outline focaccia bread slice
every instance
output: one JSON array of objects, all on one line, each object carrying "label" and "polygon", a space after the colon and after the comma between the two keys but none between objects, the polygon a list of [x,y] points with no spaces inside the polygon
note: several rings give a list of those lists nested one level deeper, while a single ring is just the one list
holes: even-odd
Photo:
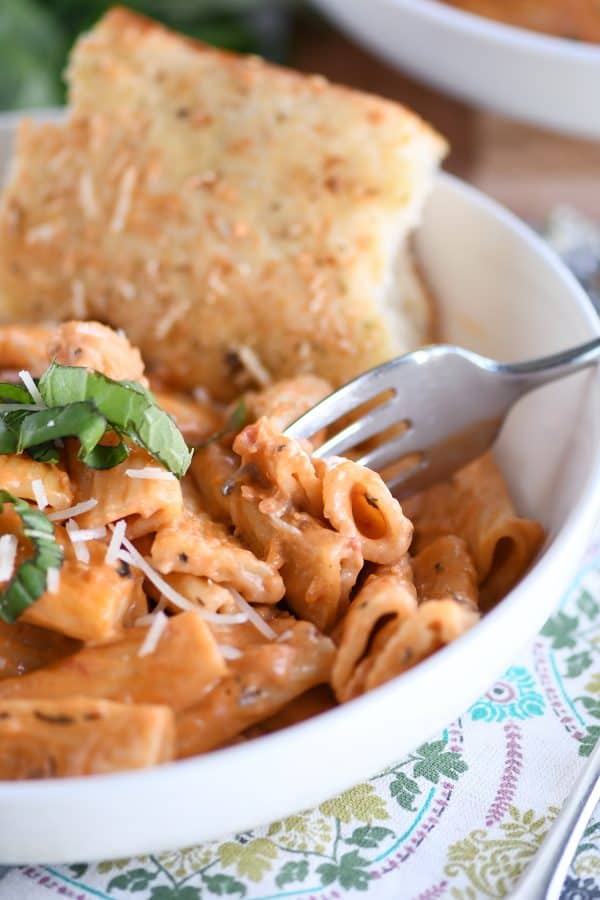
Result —
[{"label": "focaccia bread slice", "polygon": [[220,399],[234,396],[239,347],[250,348],[267,371],[277,378],[313,371],[337,385],[386,358],[414,347],[429,337],[430,308],[404,244],[417,221],[446,143],[410,111],[394,103],[273,66],[255,58],[227,54],[189,40],[127,10],[115,9],[77,43],[68,69],[72,115],[64,124],[23,124],[19,132],[14,163],[0,211],[0,313],[3,319],[94,318],[124,329],[154,369],[167,371],[178,386],[204,385]]}]

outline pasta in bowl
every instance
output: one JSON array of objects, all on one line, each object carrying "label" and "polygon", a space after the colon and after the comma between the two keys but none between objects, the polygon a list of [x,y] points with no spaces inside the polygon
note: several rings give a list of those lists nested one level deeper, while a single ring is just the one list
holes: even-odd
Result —
[{"label": "pasta in bowl", "polygon": [[[261,467],[290,490],[264,440],[302,412],[298,397],[313,405],[328,385],[304,375],[299,393],[290,384],[245,392],[245,413],[236,401],[229,409],[207,403],[201,391],[191,400],[156,382],[151,385],[158,406],[174,415],[187,442],[200,448],[182,482],[170,478],[163,466],[135,444],[123,469],[163,471],[161,478],[119,476],[128,496],[127,539],[179,598],[202,582],[208,613],[249,616],[245,622],[222,623],[217,641],[213,628],[192,609],[174,613],[173,599],[165,599],[162,610],[169,623],[148,655],[137,655],[152,622],[134,623],[162,604],[142,569],[128,563],[131,580],[105,567],[114,524],[125,511],[121,492],[115,512],[101,522],[97,508],[77,507],[74,485],[92,499],[117,473],[86,468],[68,437],[54,476],[42,482],[53,512],[67,511],[81,532],[107,528],[104,536],[72,543],[63,517],[54,526],[66,553],[59,584],[69,585],[66,566],[77,566],[75,547],[84,547],[118,588],[123,606],[106,624],[89,617],[88,627],[110,629],[110,621],[125,629],[134,646],[120,659],[122,684],[128,666],[145,666],[155,681],[153,702],[97,697],[69,699],[71,723],[49,722],[65,699],[2,698],[19,712],[22,731],[74,729],[64,739],[72,749],[93,724],[106,766],[107,742],[113,747],[112,768],[138,765],[141,769],[87,777],[45,777],[1,784],[2,862],[52,862],[123,855],[184,845],[275,818],[315,803],[383,767],[459,714],[507,666],[517,650],[540,627],[570,580],[597,511],[600,483],[595,447],[598,430],[597,379],[583,375],[536,393],[511,414],[496,449],[503,474],[520,510],[533,511],[547,530],[546,546],[538,563],[504,599],[446,647],[376,689],[364,692],[367,678],[374,680],[374,649],[393,629],[398,649],[432,634],[425,620],[418,635],[397,627],[414,607],[414,592],[435,595],[428,607],[435,613],[436,559],[427,560],[403,582],[402,564],[369,561],[356,586],[368,603],[345,613],[347,630],[318,628],[286,616],[273,599],[281,590],[254,548],[243,546],[246,579],[224,589],[223,582],[177,570],[174,531],[164,522],[161,555],[152,561],[152,538],[141,525],[186,506],[215,542],[231,540],[228,509],[250,491],[245,515],[259,521],[263,501],[288,540],[295,540],[274,483],[245,477],[227,497],[217,487],[238,474],[231,425],[248,460],[253,449]],[[448,339],[500,357],[524,358],[582,340],[597,329],[591,308],[570,276],[529,231],[477,193],[446,177],[439,179],[418,236],[419,253],[440,303],[441,324]],[[266,701],[282,705],[259,708],[258,697],[238,707],[244,715],[235,738],[223,691],[212,692],[213,730],[202,733],[196,703],[181,712],[189,685],[160,693],[165,657],[178,641],[177,664],[185,678],[199,662],[187,652],[205,636],[213,664],[228,672],[229,684],[243,684],[252,658],[255,673],[278,674]],[[37,679],[50,666],[83,653],[93,662],[122,645],[122,636],[99,642],[90,632],[71,637],[32,621],[1,625],[13,638],[42,633],[44,642],[20,640],[20,663]],[[453,610],[471,620],[474,569],[458,565],[467,535],[441,535],[439,520],[451,488],[437,488],[447,495],[426,518],[420,497],[404,503],[400,523],[411,520],[434,548],[445,550],[455,578]],[[48,368],[48,330],[30,326],[21,336],[19,356],[2,356],[15,384],[22,365],[37,377]],[[308,521],[320,499],[310,483],[323,485],[324,471],[311,473],[310,455],[301,447],[297,466],[306,466],[295,496],[300,520]],[[275,640],[260,633],[237,595],[247,601],[258,586],[272,602],[249,605],[276,634]],[[348,501],[348,482],[329,512],[341,531],[329,525],[329,541],[355,539],[340,528]],[[150,765],[173,754],[173,718],[192,755],[173,763]],[[12,454],[10,471],[26,465],[31,479],[25,503],[36,513],[33,460]],[[94,609],[93,591],[102,591],[102,582],[85,581],[77,599]],[[110,378],[142,380],[141,359],[136,370],[103,369]],[[10,503],[3,509],[17,533],[22,527]],[[2,328],[3,348],[17,346],[14,332]],[[200,739],[208,750],[216,736],[223,749],[198,754]],[[0,684],[14,683],[17,671],[5,668]],[[362,628],[375,630],[365,648],[358,638]],[[99,372],[107,362],[98,355],[86,363]],[[490,489],[505,490],[491,467]],[[331,709],[333,679],[342,702]],[[358,502],[359,522],[374,507]],[[463,263],[465,240],[473,253],[470,266]],[[158,571],[168,558],[176,562],[171,573]],[[129,583],[145,580],[143,596]],[[545,330],[532,330],[529,322],[544,321]],[[69,366],[75,361],[69,354],[56,360]],[[125,811],[137,810],[134,829]],[[329,480],[339,467],[327,466]],[[142,509],[142,497],[155,499]],[[227,581],[226,567],[216,575]]]},{"label": "pasta in bowl", "polygon": [[[489,455],[469,465],[451,480],[410,499],[403,509],[378,474],[346,458],[312,459],[310,444],[287,437],[284,428],[331,387],[317,376],[302,376],[248,392],[229,413],[207,396],[176,394],[158,382],[159,403],[150,391],[139,351],[122,335],[99,323],[71,321],[51,329],[6,326],[0,334],[5,360],[16,369],[13,379],[0,383],[1,575],[0,780],[97,774],[147,766],[216,749],[276,727],[272,717],[302,718],[313,701],[321,708],[352,699],[404,672],[462,635],[519,580],[542,544],[542,526],[517,516],[499,472]],[[196,443],[193,458],[185,439]]]}]

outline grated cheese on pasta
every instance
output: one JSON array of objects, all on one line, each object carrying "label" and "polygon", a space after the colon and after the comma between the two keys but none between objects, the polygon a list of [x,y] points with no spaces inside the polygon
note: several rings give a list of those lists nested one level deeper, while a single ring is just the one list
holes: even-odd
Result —
[{"label": "grated cheese on pasta", "polygon": [[47,571],[47,577],[46,588],[49,594],[57,594],[59,589],[60,583],[60,570],[56,568],[49,568]]},{"label": "grated cheese on pasta", "polygon": [[177,480],[175,475],[162,468],[151,466],[135,469],[129,469],[125,470],[125,475],[130,478],[137,479],[160,480],[170,480],[172,481]]},{"label": "grated cheese on pasta", "polygon": [[72,542],[87,542],[104,538],[108,532],[104,525],[93,528],[73,530],[72,534],[70,536]]},{"label": "grated cheese on pasta", "polygon": [[97,499],[88,499],[90,500],[83,501],[71,507],[56,511],[48,515],[49,520],[55,522],[75,517],[89,511],[99,504]]},{"label": "grated cheese on pasta", "polygon": [[108,565],[113,565],[117,562],[119,553],[126,528],[126,520],[119,520],[112,528],[112,535],[105,557],[105,563]]},{"label": "grated cheese on pasta", "polygon": [[221,644],[217,644],[218,648],[221,654],[225,660],[234,660],[239,658],[243,655],[241,651],[237,648],[233,646],[229,645]]},{"label": "grated cheese on pasta", "polygon": [[240,624],[248,620],[248,616],[244,614],[226,614],[214,613],[199,607],[192,603],[164,580],[139,552],[130,540],[123,536],[122,543],[126,550],[120,550],[117,558],[139,569],[146,577],[161,593],[168,600],[181,609],[195,612],[207,621],[214,624],[225,625]]},{"label": "grated cheese on pasta", "polygon": [[71,518],[66,522],[66,531],[71,541],[76,559],[83,564],[89,564],[90,560],[90,554],[85,542],[74,539],[74,535],[80,530],[75,520]]},{"label": "grated cheese on pasta", "polygon": [[47,495],[42,479],[33,479],[31,483],[32,490],[37,505],[40,510],[45,509],[49,504]]},{"label": "grated cheese on pasta", "polygon": [[266,387],[272,383],[272,379],[270,374],[263,365],[254,351],[248,345],[241,345],[235,350],[240,361],[246,370],[261,387]]},{"label": "grated cheese on pasta", "polygon": [[154,615],[152,623],[144,640],[138,651],[138,656],[143,657],[154,652],[163,633],[168,623],[168,619],[164,612],[159,612]]},{"label": "grated cheese on pasta", "polygon": [[7,581],[11,579],[14,573],[18,542],[17,537],[12,534],[5,534],[0,537],[0,582]]},{"label": "grated cheese on pasta", "polygon": [[30,372],[26,370],[21,370],[18,374],[25,387],[26,387],[35,403],[39,405],[41,408],[45,408],[46,404],[45,404],[37,386]]},{"label": "grated cheese on pasta", "polygon": [[270,626],[251,605],[247,603],[238,591],[233,588],[228,586],[228,588],[236,603],[242,612],[246,613],[247,618],[255,627],[259,631],[269,640],[274,640],[278,637],[276,633]]}]

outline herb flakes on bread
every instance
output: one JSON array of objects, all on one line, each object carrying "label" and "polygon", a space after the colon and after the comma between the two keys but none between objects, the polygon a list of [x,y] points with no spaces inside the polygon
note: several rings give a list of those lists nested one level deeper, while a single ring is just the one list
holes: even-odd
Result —
[{"label": "herb flakes on bread", "polygon": [[431,310],[405,249],[407,236],[417,222],[445,146],[443,140],[416,116],[397,104],[273,66],[260,60],[221,52],[180,36],[130,11],[114,8],[75,47],[69,68],[71,116],[60,124],[21,124],[14,163],[0,209],[0,314],[4,321],[92,318],[123,328],[153,366],[182,388],[205,385],[217,398],[227,400],[237,392],[232,374],[238,347],[249,347],[266,371],[278,378],[311,371],[338,385],[369,367],[429,339]]}]

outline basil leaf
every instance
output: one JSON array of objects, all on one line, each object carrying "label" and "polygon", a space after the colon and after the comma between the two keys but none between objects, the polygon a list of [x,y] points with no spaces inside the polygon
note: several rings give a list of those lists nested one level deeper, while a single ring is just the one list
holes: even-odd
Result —
[{"label": "basil leaf", "polygon": [[89,453],[94,449],[106,432],[107,422],[92,403],[81,402],[62,407],[49,408],[28,414],[19,425],[17,453],[41,443],[67,437],[78,437],[81,445],[80,458]]},{"label": "basil leaf", "polygon": [[175,423],[168,414],[157,406],[151,394],[139,385],[133,386],[131,382],[117,382],[95,371],[79,367],[63,366],[53,363],[40,380],[39,387],[44,402],[51,406],[64,406],[82,402],[91,401],[110,426],[130,438],[149,452],[151,456],[180,478],[185,474],[191,461],[191,453]]},{"label": "basil leaf", "polygon": [[53,442],[47,442],[28,448],[28,455],[36,461],[41,462],[51,463],[55,464],[59,462],[60,458],[59,452]]},{"label": "basil leaf", "polygon": [[92,450],[84,455],[80,454],[80,458],[88,467],[96,469],[110,469],[122,463],[128,456],[129,450],[125,442],[121,440],[117,445],[105,445],[99,444]]},{"label": "basil leaf", "polygon": [[27,389],[22,386],[0,381],[0,402],[13,402],[27,404],[31,404],[33,401]]},{"label": "basil leaf", "polygon": [[48,568],[61,568],[64,556],[62,549],[55,539],[53,525],[43,512],[30,507],[26,501],[16,497],[4,489],[0,489],[0,513],[6,503],[11,504],[21,520],[24,535],[31,540],[34,548],[34,556],[20,564],[6,588],[0,594],[0,619],[11,624],[31,605],[37,600],[46,589]]},{"label": "basil leaf", "polygon": [[10,427],[4,416],[0,420],[0,454],[12,454],[16,452],[17,444],[17,435]]}]

